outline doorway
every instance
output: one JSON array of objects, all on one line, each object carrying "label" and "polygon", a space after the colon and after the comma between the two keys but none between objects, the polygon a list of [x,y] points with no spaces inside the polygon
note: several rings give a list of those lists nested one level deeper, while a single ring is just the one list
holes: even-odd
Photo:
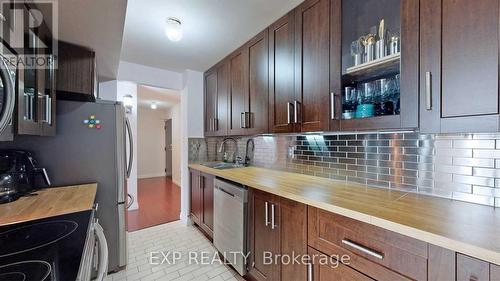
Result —
[{"label": "doorway", "polygon": [[165,121],[164,130],[165,128],[165,155],[166,159],[165,166],[165,172],[166,176],[171,178],[172,176],[172,119],[169,119]]},{"label": "doorway", "polygon": [[128,231],[134,231],[180,219],[180,194],[179,151],[180,135],[179,131],[180,117],[180,92],[171,90],[142,85],[137,85],[137,161],[138,165],[137,200],[139,208],[128,212]]}]

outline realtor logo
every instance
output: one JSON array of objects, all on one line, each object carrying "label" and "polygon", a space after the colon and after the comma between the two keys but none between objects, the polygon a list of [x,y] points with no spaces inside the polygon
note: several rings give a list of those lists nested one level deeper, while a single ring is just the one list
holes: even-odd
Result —
[{"label": "realtor logo", "polygon": [[12,64],[17,65],[21,68],[30,69],[36,68],[40,69],[49,68],[57,68],[57,58],[58,42],[57,38],[58,30],[58,17],[57,1],[43,0],[0,0],[0,33],[2,41],[1,50],[2,59],[7,60]]}]

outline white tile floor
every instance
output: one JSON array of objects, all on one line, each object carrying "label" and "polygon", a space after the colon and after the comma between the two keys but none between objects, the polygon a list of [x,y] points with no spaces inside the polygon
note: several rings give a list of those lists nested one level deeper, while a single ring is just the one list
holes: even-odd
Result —
[{"label": "white tile floor", "polygon": [[[193,280],[198,281],[209,280],[213,281],[230,280],[244,280],[236,273],[226,266],[220,263],[204,265],[196,263],[194,258],[190,261],[188,253],[192,251],[201,256],[201,252],[206,253],[211,260],[216,251],[210,242],[194,226],[185,226],[179,221],[169,223],[133,232],[128,233],[128,264],[126,269],[117,273],[112,274],[107,277],[107,281],[132,281],[137,280],[141,281],[168,280]],[[152,252],[160,252],[167,256],[169,252],[180,252],[181,259],[173,263],[172,256],[168,256],[170,264],[166,262],[162,264],[156,265],[150,263]],[[153,261],[157,263],[163,260],[163,255],[159,253],[153,255]],[[201,259],[195,259],[201,261]]]}]

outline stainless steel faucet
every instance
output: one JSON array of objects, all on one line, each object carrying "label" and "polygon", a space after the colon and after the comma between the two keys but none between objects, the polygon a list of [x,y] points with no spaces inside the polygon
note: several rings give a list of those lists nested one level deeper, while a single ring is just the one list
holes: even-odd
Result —
[{"label": "stainless steel faucet", "polygon": [[231,137],[228,137],[224,138],[219,147],[218,152],[221,153],[224,151],[224,157],[227,162],[227,156],[225,150],[225,143],[228,141],[233,141],[235,145],[236,148],[235,153],[233,157],[233,162],[235,161],[236,157],[238,154],[238,148],[237,139]]},{"label": "stainless steel faucet", "polygon": [[249,153],[249,145],[251,142],[252,146],[252,151],[253,153],[255,149],[255,145],[254,140],[253,138],[249,138],[246,143],[246,150],[244,162],[245,166],[249,165],[250,160]]}]

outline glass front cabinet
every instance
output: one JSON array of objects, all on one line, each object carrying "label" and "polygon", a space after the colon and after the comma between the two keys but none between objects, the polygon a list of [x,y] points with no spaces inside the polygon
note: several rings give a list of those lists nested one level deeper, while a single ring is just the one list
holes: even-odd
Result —
[{"label": "glass front cabinet", "polygon": [[[332,76],[332,86],[331,101],[333,109],[332,122],[338,122],[333,126],[345,130],[397,129],[418,127],[418,81],[419,69],[418,36],[419,0],[341,0],[341,18],[336,21],[342,26],[336,27],[332,23],[332,31],[338,30],[341,34],[341,42],[338,47],[340,56],[338,77]],[[332,51],[336,46],[332,44]]]}]

